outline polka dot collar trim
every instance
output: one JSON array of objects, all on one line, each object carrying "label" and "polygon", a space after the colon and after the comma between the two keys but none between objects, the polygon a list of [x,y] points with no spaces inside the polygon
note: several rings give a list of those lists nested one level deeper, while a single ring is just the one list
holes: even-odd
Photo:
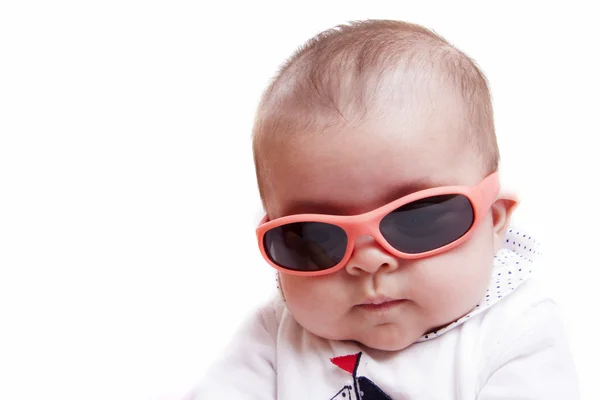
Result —
[{"label": "polka dot collar trim", "polygon": [[515,290],[535,272],[534,267],[534,260],[541,254],[539,243],[524,231],[511,227],[505,235],[503,248],[498,251],[494,258],[492,277],[485,295],[471,312],[458,320],[437,331],[423,335],[417,342],[427,341],[436,338],[453,329],[475,316],[485,311],[497,303],[503,298],[511,294]]}]

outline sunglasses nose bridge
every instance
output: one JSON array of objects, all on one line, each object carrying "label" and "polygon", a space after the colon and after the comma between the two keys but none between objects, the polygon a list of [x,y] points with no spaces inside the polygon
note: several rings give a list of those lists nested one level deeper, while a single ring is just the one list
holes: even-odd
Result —
[{"label": "sunglasses nose bridge", "polygon": [[358,218],[354,220],[349,224],[350,232],[351,236],[357,237],[365,235],[371,236],[371,237],[375,238],[377,234],[378,228],[378,223],[372,219],[362,218]]}]

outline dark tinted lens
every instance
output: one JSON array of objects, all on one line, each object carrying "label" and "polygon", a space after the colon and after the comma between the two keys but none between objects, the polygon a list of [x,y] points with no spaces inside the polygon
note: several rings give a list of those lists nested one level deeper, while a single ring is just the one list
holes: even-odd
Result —
[{"label": "dark tinted lens", "polygon": [[380,224],[381,233],[393,247],[403,252],[413,254],[421,253],[436,249],[452,242],[458,239],[468,232],[474,221],[474,213],[472,205],[466,196],[458,194],[435,196],[409,203],[395,210],[383,218]]},{"label": "dark tinted lens", "polygon": [[283,268],[300,271],[316,271],[323,270],[333,267],[341,261],[346,251],[347,243],[347,236],[343,229],[334,225],[317,222],[301,222],[284,225],[267,231],[264,237],[264,246],[267,254],[271,260]]}]

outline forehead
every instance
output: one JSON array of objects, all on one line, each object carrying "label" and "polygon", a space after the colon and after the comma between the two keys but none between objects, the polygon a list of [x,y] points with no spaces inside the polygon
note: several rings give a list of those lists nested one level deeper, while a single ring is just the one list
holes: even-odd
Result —
[{"label": "forehead", "polygon": [[270,149],[264,197],[268,215],[271,219],[296,213],[319,213],[349,215],[367,212],[404,195],[427,188],[451,185],[474,185],[480,181],[480,172],[475,161],[463,152],[464,145],[458,145],[456,136],[449,133],[444,134],[426,129],[420,132],[403,132],[389,124],[372,122],[355,129],[348,129],[333,133],[300,135],[295,139],[280,142]]}]

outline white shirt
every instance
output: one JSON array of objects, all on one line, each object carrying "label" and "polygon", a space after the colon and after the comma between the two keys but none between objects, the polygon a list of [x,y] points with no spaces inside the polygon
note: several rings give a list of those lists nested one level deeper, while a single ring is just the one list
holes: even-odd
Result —
[{"label": "white shirt", "polygon": [[301,327],[288,312],[282,299],[277,297],[255,313],[237,334],[221,359],[210,368],[204,379],[188,399],[197,400],[249,400],[340,399],[351,400],[476,399],[480,400],[521,399],[565,400],[578,399],[577,379],[557,306],[532,274],[535,250],[530,237],[511,230],[507,235],[506,247],[494,259],[494,274],[486,296],[471,313],[433,335],[429,334],[407,348],[397,352],[377,351],[353,342],[332,341],[315,336]]}]

